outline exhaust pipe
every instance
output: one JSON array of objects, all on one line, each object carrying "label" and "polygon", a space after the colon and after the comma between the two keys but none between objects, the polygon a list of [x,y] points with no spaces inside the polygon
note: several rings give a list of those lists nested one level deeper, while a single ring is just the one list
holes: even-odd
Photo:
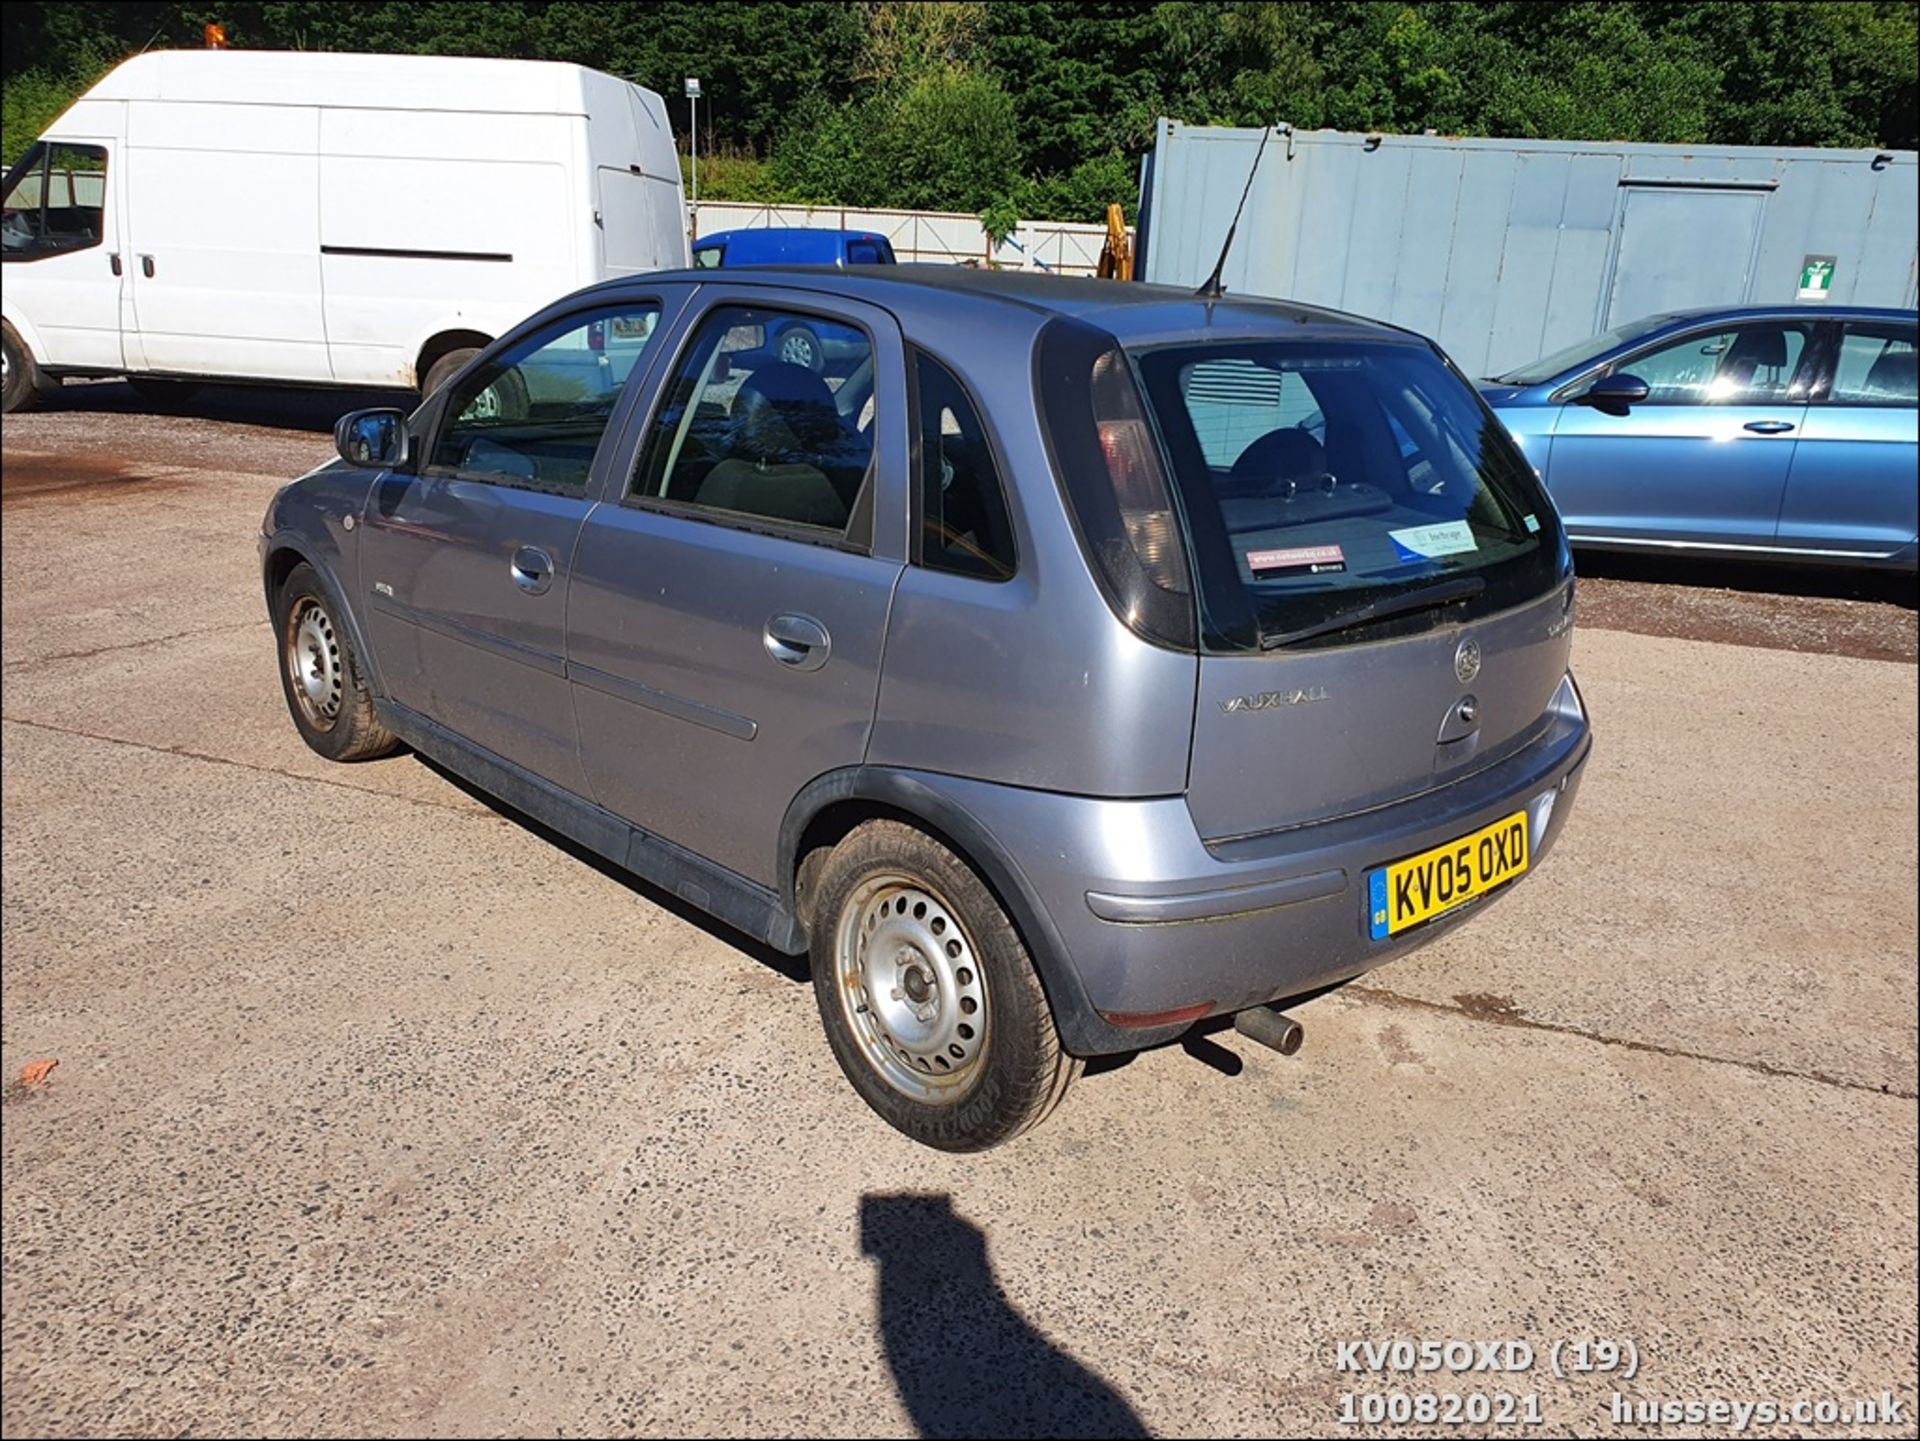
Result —
[{"label": "exhaust pipe", "polygon": [[1304,1041],[1304,1029],[1297,1021],[1271,1006],[1263,1005],[1238,1012],[1233,1019],[1234,1028],[1241,1034],[1285,1056],[1291,1056],[1299,1051]]}]

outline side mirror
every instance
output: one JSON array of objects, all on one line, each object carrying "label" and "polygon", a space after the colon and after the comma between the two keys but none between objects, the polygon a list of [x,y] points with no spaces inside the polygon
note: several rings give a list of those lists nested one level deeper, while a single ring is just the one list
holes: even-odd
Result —
[{"label": "side mirror", "polygon": [[341,458],[352,466],[373,469],[404,469],[412,457],[406,414],[397,408],[374,408],[352,412],[340,418],[334,429],[336,447]]},{"label": "side mirror", "polygon": [[1644,380],[1630,374],[1616,374],[1596,381],[1584,392],[1576,398],[1576,403],[1585,404],[1610,415],[1623,416],[1629,413],[1632,405],[1645,402],[1650,394],[1650,388]]}]

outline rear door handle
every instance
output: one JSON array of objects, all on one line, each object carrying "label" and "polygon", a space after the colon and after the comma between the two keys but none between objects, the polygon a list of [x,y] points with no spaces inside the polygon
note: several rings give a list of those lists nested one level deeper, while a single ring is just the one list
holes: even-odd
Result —
[{"label": "rear door handle", "polygon": [[155,274],[155,260],[151,254],[142,254],[139,258],[143,275],[147,278],[153,278]]},{"label": "rear door handle", "polygon": [[775,615],[765,626],[764,642],[767,652],[775,661],[801,671],[814,671],[825,665],[830,653],[830,636],[823,625],[810,617],[796,614]]},{"label": "rear door handle", "polygon": [[1795,428],[1792,422],[1777,420],[1757,420],[1746,423],[1745,427],[1746,431],[1767,435],[1788,433]]},{"label": "rear door handle", "polygon": [[550,557],[537,547],[523,546],[514,552],[510,562],[510,573],[515,585],[527,593],[536,595],[545,593],[551,586],[553,578],[553,565]]}]

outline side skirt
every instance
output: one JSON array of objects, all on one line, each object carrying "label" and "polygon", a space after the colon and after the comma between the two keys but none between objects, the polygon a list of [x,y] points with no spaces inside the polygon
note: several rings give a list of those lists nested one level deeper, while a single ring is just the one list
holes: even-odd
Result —
[{"label": "side skirt", "polygon": [[383,699],[375,701],[380,722],[417,752],[457,774],[508,805],[739,930],[787,954],[802,954],[808,947],[804,930],[776,893],[686,849],[635,826],[608,811],[480,747],[409,708]]}]

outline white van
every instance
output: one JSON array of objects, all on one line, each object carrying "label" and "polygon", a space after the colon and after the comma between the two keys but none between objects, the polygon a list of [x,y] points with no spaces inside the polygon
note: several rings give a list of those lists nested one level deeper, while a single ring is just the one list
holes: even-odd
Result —
[{"label": "white van", "polygon": [[126,374],[145,390],[176,390],[198,379],[434,389],[491,340],[546,302],[596,279],[690,264],[678,161],[664,105],[658,94],[578,65],[518,60],[210,50],[147,53],[122,63],[65,112],[4,178],[4,408],[11,412],[58,376]]}]

